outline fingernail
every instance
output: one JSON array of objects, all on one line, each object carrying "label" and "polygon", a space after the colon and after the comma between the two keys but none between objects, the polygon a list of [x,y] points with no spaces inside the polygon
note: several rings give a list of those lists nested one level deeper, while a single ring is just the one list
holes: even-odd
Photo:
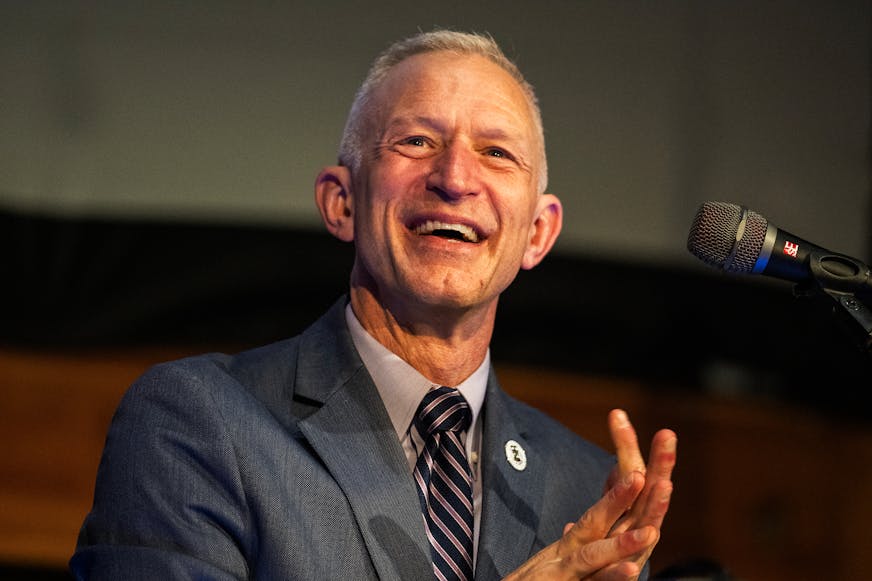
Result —
[{"label": "fingernail", "polygon": [[636,541],[642,542],[646,542],[650,535],[650,531],[646,527],[642,529],[637,529],[633,532],[633,536]]},{"label": "fingernail", "polygon": [[622,410],[616,410],[615,418],[619,426],[623,427],[629,424],[629,420],[627,414]]}]

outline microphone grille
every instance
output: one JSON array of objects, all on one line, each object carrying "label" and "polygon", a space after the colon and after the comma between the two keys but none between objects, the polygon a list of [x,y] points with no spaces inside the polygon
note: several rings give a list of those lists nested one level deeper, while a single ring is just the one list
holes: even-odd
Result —
[{"label": "microphone grille", "polygon": [[750,210],[746,211],[744,231],[738,241],[737,237],[743,216],[743,208],[736,204],[721,202],[705,202],[700,207],[696,214],[688,236],[687,249],[705,263],[730,272],[746,274],[752,271],[762,249],[768,226],[767,220],[759,214]]}]

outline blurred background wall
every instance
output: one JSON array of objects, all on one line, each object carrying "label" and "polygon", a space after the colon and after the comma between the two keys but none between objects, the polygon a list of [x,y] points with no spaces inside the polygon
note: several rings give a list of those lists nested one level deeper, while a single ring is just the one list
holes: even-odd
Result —
[{"label": "blurred background wall", "polygon": [[38,0],[0,5],[0,208],[59,216],[96,216],[319,228],[311,193],[314,175],[323,164],[333,161],[347,109],[372,57],[394,39],[438,26],[490,32],[518,62],[537,89],[542,103],[551,167],[551,189],[565,199],[568,223],[558,248],[568,253],[690,264],[683,239],[697,204],[714,198],[744,203],[812,240],[852,255],[869,254],[868,160],[870,21],[868,1],[662,2],[570,1],[441,2],[434,6],[386,1],[369,4],[325,0],[318,2],[63,2]]},{"label": "blurred background wall", "polygon": [[[0,414],[20,459],[3,466],[11,498],[54,476],[35,459],[58,445],[46,438],[36,452],[22,443],[62,393],[100,410],[90,425],[85,457],[75,498],[87,497],[111,405],[141,365],[204,348],[240,348],[295,334],[344,290],[352,250],[323,234],[313,202],[312,185],[319,167],[333,162],[348,106],[374,55],[395,39],[437,27],[491,32],[536,88],[543,108],[552,190],[563,199],[567,219],[558,247],[540,268],[521,276],[504,298],[493,347],[495,362],[566,373],[562,388],[585,402],[599,392],[583,379],[632,384],[630,401],[643,414],[676,409],[662,402],[721,402],[703,413],[694,408],[672,418],[692,433],[714,424],[736,431],[717,411],[738,404],[801,416],[780,417],[786,430],[799,422],[835,447],[849,428],[855,442],[867,443],[868,416],[862,403],[869,376],[867,358],[829,315],[828,306],[795,299],[789,284],[757,277],[737,278],[706,268],[685,250],[687,231],[701,201],[722,200],[746,205],[807,240],[866,261],[872,260],[870,190],[870,58],[872,54],[872,4],[868,0],[739,2],[522,0],[445,2],[425,6],[406,2],[211,2],[37,1],[0,3],[0,240],[5,283],[0,290],[0,342],[8,357],[0,359]],[[5,562],[56,571],[62,558],[27,537],[0,551]],[[760,501],[756,532],[778,540],[779,509]],[[720,549],[714,544],[692,549],[740,565],[756,559]],[[87,390],[95,373],[119,383],[95,394]],[[699,465],[684,465],[690,480],[713,458],[699,449]],[[51,519],[18,512],[17,528]],[[697,495],[700,511],[722,503],[721,497]],[[688,506],[678,527],[692,532],[695,508]],[[65,505],[69,522],[80,520],[79,505]],[[45,377],[32,371],[47,364],[60,371]],[[105,370],[111,362],[125,361],[124,373]],[[52,499],[65,497],[59,484]]]}]

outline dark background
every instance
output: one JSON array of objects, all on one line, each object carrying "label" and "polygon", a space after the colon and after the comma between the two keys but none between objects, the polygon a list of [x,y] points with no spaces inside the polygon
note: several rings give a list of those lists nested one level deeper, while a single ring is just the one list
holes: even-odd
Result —
[{"label": "dark background", "polygon": [[[868,356],[854,336],[855,329],[834,315],[829,300],[795,297],[791,283],[758,277],[741,277],[717,271],[656,267],[640,263],[613,261],[556,252],[534,271],[523,271],[502,298],[492,348],[494,361],[645,380],[651,387],[774,399],[864,421],[870,417],[863,405],[870,370]],[[0,244],[10,252],[4,266],[9,284],[2,285],[2,324],[0,339],[9,346],[48,349],[171,346],[234,350],[278,340],[300,332],[345,291],[354,249],[319,231],[150,222],[52,219],[0,213]]]}]

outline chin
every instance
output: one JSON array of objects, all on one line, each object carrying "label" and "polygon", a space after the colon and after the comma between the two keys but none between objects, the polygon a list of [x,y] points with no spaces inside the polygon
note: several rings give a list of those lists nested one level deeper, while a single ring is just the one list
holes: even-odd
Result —
[{"label": "chin", "polygon": [[469,309],[494,303],[504,288],[508,286],[512,278],[508,269],[494,271],[491,264],[469,263],[455,260],[454,264],[432,261],[419,261],[413,268],[408,265],[398,271],[403,274],[396,281],[404,289],[406,296],[423,305],[459,309]]},{"label": "chin", "polygon": [[457,311],[460,310],[468,310],[485,304],[491,302],[480,294],[479,288],[471,289],[447,288],[437,289],[433,286],[426,289],[419,289],[414,295],[419,303],[425,306],[433,308]]}]

